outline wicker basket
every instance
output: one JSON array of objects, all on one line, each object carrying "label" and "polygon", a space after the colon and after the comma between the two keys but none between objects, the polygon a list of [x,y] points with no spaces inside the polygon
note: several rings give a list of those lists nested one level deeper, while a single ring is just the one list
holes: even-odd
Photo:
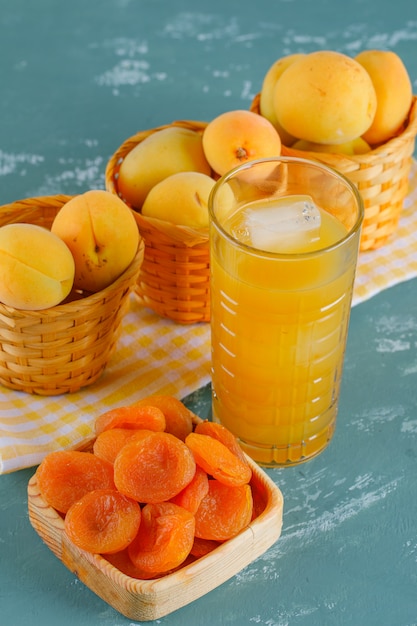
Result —
[{"label": "wicker basket", "polygon": [[[408,192],[408,182],[415,144],[415,137],[417,133],[417,98],[414,97],[407,121],[403,132],[389,141],[365,154],[350,156],[336,154],[301,151],[282,146],[282,155],[310,158],[321,162],[333,167],[350,179],[357,187],[361,193],[364,203],[365,212],[360,245],[361,251],[379,248],[387,242],[396,229],[403,206],[404,200]],[[251,110],[259,114],[259,93],[254,99],[251,105]]]},{"label": "wicker basket", "polygon": [[[132,209],[141,234],[145,242],[144,260],[139,275],[136,287],[136,294],[144,305],[149,307],[159,315],[179,323],[186,324],[210,321],[209,250],[208,231],[198,231],[142,216],[138,211]],[[106,167],[105,178],[107,190],[119,196],[117,182],[119,169],[124,158],[133,148],[149,136],[158,131],[172,126],[186,128],[202,134],[207,124],[196,121],[176,121],[171,124],[139,132],[125,141],[111,157]]]},{"label": "wicker basket", "polygon": [[[104,370],[118,338],[120,330],[120,323],[128,305],[128,296],[134,287],[144,255],[144,245],[142,241],[136,256],[129,268],[110,286],[94,294],[73,294],[75,299],[42,311],[24,311],[0,304],[0,383],[12,389],[40,395],[56,395],[76,391],[96,381]],[[58,195],[20,200],[0,207],[0,225],[19,222],[31,223],[49,228],[58,211],[72,196]]]}]

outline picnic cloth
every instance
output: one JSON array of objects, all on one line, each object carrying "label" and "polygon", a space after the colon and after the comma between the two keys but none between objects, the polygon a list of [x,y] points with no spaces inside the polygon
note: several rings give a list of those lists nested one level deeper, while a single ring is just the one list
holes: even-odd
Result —
[{"label": "picnic cloth", "polygon": [[[162,318],[142,306],[133,294],[129,309],[122,323],[122,332],[115,351],[103,375],[96,383],[75,393],[49,397],[37,396],[0,387],[0,475],[39,464],[46,454],[54,450],[80,447],[94,436],[94,422],[99,414],[113,407],[128,404],[155,393],[172,395],[181,399],[210,382],[210,328],[208,323],[183,326]],[[417,162],[413,161],[410,179],[410,187],[398,227],[391,241],[378,250],[360,253],[354,290],[353,307],[389,287],[417,276]]]}]

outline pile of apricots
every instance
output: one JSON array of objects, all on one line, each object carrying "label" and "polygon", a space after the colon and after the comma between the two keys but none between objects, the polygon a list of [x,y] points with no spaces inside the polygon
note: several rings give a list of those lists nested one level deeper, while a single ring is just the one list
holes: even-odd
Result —
[{"label": "pile of apricots", "polygon": [[[121,199],[105,190],[91,190],[67,200],[57,211],[50,230],[40,225],[29,223],[11,223],[0,227],[0,302],[7,306],[22,310],[38,311],[53,307],[67,300],[71,300],[75,292],[87,295],[100,291],[111,285],[129,266],[136,255],[141,238],[132,212]],[[38,208],[34,200],[34,212]]]},{"label": "pile of apricots", "polygon": [[[351,155],[366,153],[403,131],[412,102],[412,83],[403,62],[395,52],[383,50],[364,50],[354,58],[342,53],[329,50],[319,50],[315,52],[294,54],[277,59],[264,75],[259,96],[259,109],[226,111],[209,122],[202,132],[175,126],[157,130],[135,146],[123,159],[118,175],[117,184],[120,195],[129,205],[147,217],[199,229],[208,227],[208,197],[216,180],[231,169],[247,161],[281,155],[282,145],[305,151],[340,153]],[[229,201],[227,191],[223,191],[226,209]]]},{"label": "pile of apricots", "polygon": [[61,450],[49,453],[40,464],[35,475],[42,498],[63,517],[65,532],[70,540],[81,549],[102,555],[123,573],[138,579],[159,578],[204,555],[242,531],[260,511],[251,486],[252,470],[235,438],[225,427],[209,421],[195,420],[195,416],[182,402],[171,396],[153,395],[132,405],[116,408],[100,415],[95,422],[95,439],[90,451]]},{"label": "pile of apricots", "polygon": [[402,132],[412,104],[412,84],[405,65],[396,53],[386,50],[363,50],[353,58],[345,54],[327,50],[321,50],[305,54],[293,54],[277,59],[266,73],[261,88],[259,104],[260,113],[273,124],[285,145],[301,150],[353,154],[365,153]]},{"label": "pile of apricots", "polygon": [[[70,201],[59,213],[50,232],[34,225],[12,224],[0,228],[0,302],[21,309],[44,309],[63,301],[73,288],[93,293],[110,284],[132,261],[138,246],[138,229],[129,209],[140,212],[145,217],[195,229],[208,229],[208,199],[216,180],[235,167],[250,160],[280,155],[283,145],[302,151],[340,153],[349,155],[364,154],[403,132],[413,100],[412,84],[405,65],[397,54],[388,50],[365,50],[353,57],[332,50],[319,50],[311,53],[298,53],[278,58],[264,75],[259,96],[259,110],[233,110],[224,112],[213,119],[200,131],[173,125],[152,132],[130,150],[122,160],[117,177],[117,194],[94,189]],[[232,204],[232,192],[223,186],[225,209]]]}]

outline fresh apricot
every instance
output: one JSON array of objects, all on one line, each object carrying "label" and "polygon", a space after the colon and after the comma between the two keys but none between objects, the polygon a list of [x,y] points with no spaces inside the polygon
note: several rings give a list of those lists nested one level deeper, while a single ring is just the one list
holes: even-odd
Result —
[{"label": "fresh apricot", "polygon": [[0,301],[8,306],[24,310],[39,310],[52,307],[60,303],[67,297],[71,290],[74,282],[75,266],[74,259],[68,246],[57,236],[45,228],[38,225],[23,223],[4,224],[0,229]]},{"label": "fresh apricot", "polygon": [[287,146],[291,146],[295,138],[286,131],[279,123],[276,115],[274,103],[274,91],[277,80],[289,65],[303,56],[303,53],[296,53],[281,57],[272,64],[264,76],[260,93],[259,106],[260,114],[271,122],[278,132],[280,136],[282,143]]},{"label": "fresh apricot", "polygon": [[144,216],[166,221],[173,224],[182,225],[198,229],[207,229],[209,223],[208,198],[215,183],[214,179],[207,175],[199,172],[178,172],[157,183],[149,192],[143,204],[141,212]]},{"label": "fresh apricot", "polygon": [[113,283],[131,264],[137,252],[140,240],[137,224],[132,212],[120,198],[108,191],[102,190],[90,190],[72,198],[62,206],[56,215],[50,231],[63,240],[71,251],[75,264],[74,287],[89,292],[97,292]]},{"label": "fresh apricot", "polygon": [[370,151],[372,147],[361,137],[341,144],[321,144],[300,139],[296,141],[292,144],[292,148],[296,150],[314,152],[340,154],[353,155],[360,154],[364,154]]},{"label": "fresh apricot", "polygon": [[184,171],[195,171],[210,175],[211,171],[203,151],[201,134],[195,131],[187,128],[173,126],[154,131],[132,149],[124,158],[120,166],[118,180],[118,189],[123,199],[137,209],[141,209],[147,195],[156,184],[173,174]]},{"label": "fresh apricot", "polygon": [[288,133],[299,139],[325,144],[345,143],[363,135],[371,125],[375,115],[377,104],[376,93],[369,74],[358,62],[345,54],[328,50],[322,50],[306,54],[289,65],[277,80],[274,91],[274,103],[276,115],[279,122]]},{"label": "fresh apricot", "polygon": [[248,110],[232,110],[221,114],[209,122],[203,133],[203,146],[208,161],[213,169],[217,174],[222,175],[239,165],[255,159],[266,157],[279,156],[281,152],[281,140],[279,134],[269,120]]},{"label": "fresh apricot", "polygon": [[361,64],[369,74],[375,89],[377,98],[377,106],[375,116],[370,126],[362,136],[369,144],[379,144],[385,142],[403,130],[403,127],[411,106],[413,95],[411,79],[402,60],[395,52],[387,50],[364,50],[355,57],[356,61]]}]

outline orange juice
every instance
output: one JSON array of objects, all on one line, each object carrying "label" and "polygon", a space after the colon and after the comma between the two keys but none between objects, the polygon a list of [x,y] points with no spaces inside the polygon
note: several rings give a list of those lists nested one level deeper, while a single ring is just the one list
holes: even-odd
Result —
[{"label": "orange juice", "polygon": [[286,237],[285,252],[270,247],[267,252],[254,248],[245,226],[248,206],[253,214],[275,200],[260,200],[237,210],[222,223],[220,229],[215,222],[211,228],[211,311],[213,418],[228,427],[238,438],[244,450],[258,462],[267,466],[282,465],[301,462],[317,454],[326,447],[334,432],[357,254],[358,237],[349,239],[347,227],[326,211],[320,209],[320,226],[309,243]]}]

